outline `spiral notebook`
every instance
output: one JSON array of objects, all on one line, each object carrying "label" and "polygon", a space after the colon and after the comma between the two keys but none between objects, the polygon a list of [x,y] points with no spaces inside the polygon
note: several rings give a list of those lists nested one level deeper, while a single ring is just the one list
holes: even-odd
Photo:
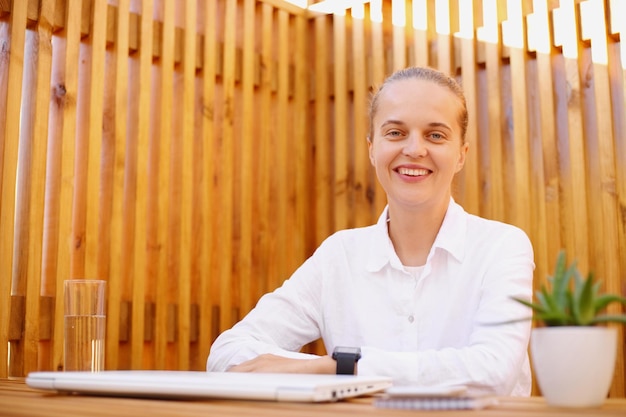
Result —
[{"label": "spiral notebook", "polygon": [[496,398],[488,396],[471,396],[467,395],[467,388],[462,386],[423,387],[400,386],[387,389],[384,396],[379,397],[374,400],[374,405],[379,408],[385,408],[411,410],[470,410],[486,408],[497,404]]},{"label": "spiral notebook", "polygon": [[190,371],[127,371],[78,372],[30,372],[26,379],[26,384],[34,388],[65,393],[106,396],[142,397],[177,399],[229,399],[308,402],[336,401],[341,399],[369,394],[383,390],[391,386],[391,377],[371,377],[352,375],[282,374],[212,372]]}]

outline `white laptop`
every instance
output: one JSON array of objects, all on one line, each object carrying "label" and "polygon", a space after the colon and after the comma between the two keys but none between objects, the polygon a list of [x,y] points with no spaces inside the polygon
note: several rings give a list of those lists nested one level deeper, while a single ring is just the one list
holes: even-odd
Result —
[{"label": "white laptop", "polygon": [[197,371],[143,371],[123,370],[121,371],[81,372],[30,372],[26,379],[26,384],[34,388],[59,392],[90,395],[182,399],[233,399],[302,402],[329,402],[369,394],[384,390],[392,385],[391,377],[370,377],[354,375],[290,374],[256,373],[205,372]]}]

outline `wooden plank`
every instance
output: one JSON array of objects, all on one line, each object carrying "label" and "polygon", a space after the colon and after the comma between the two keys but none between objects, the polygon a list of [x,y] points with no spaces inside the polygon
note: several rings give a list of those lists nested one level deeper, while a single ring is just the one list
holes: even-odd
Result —
[{"label": "wooden plank", "polygon": [[240,243],[238,253],[239,274],[241,294],[239,304],[244,315],[256,304],[256,295],[252,291],[252,280],[255,279],[253,271],[253,238],[257,230],[253,227],[254,209],[253,190],[258,173],[253,167],[255,157],[259,152],[254,152],[256,140],[255,129],[254,81],[255,77],[255,39],[256,35],[255,16],[255,0],[245,0],[243,4],[242,57],[242,96],[241,119],[242,123],[241,140],[241,166],[238,168],[242,179],[240,191],[241,195],[240,202],[241,211],[240,220]]},{"label": "wooden plank", "polygon": [[[619,213],[619,217],[617,221],[617,229],[619,241],[618,247],[620,252],[619,257],[620,276],[626,276],[626,44],[624,40],[626,35],[626,20],[616,17],[626,14],[626,3],[615,0],[609,3],[612,21],[612,30],[615,35],[619,35],[620,43],[608,42],[609,54],[609,74],[612,100],[615,148],[616,186],[616,195]],[[623,384],[621,395],[617,387],[612,389],[620,396],[626,396],[626,384]],[[626,335],[622,334],[622,347],[626,341]],[[626,364],[624,364],[624,372],[626,372]]]},{"label": "wooden plank", "polygon": [[310,210],[312,203],[312,196],[309,178],[313,178],[312,159],[313,150],[311,144],[312,138],[309,132],[311,127],[310,114],[311,106],[309,102],[310,92],[310,77],[311,71],[309,65],[311,56],[307,48],[310,41],[309,33],[313,22],[302,16],[296,16],[295,21],[295,49],[294,53],[295,79],[293,129],[294,136],[300,140],[293,141],[295,146],[295,156],[292,160],[292,167],[295,179],[294,190],[296,202],[295,225],[295,235],[299,237],[293,242],[295,255],[289,268],[293,270],[309,256],[314,249],[312,238],[312,232]]},{"label": "wooden plank", "polygon": [[[27,284],[29,252],[20,248],[30,247],[30,204],[32,181],[31,170],[33,151],[33,131],[36,107],[34,102],[36,94],[34,87],[36,87],[37,47],[32,44],[37,41],[33,37],[31,32],[26,32],[23,55],[26,64],[24,68],[22,79],[24,86],[21,97],[21,103],[16,103],[16,107],[21,107],[20,114],[19,141],[17,160],[17,171],[15,189],[15,212],[13,238],[13,261],[12,294],[25,297],[27,290]],[[33,355],[27,351],[28,340],[26,338],[26,319],[22,316],[19,340],[11,346],[11,358],[16,360],[11,360],[9,373],[13,375],[23,375],[25,363],[32,362]],[[34,358],[36,367],[36,354]]]},{"label": "wooden plank", "polygon": [[[606,15],[603,1],[592,0],[580,4],[582,39],[591,41],[591,50],[585,48],[585,52],[581,57],[581,63],[586,70],[585,79],[594,81],[585,83],[585,93],[583,97],[585,108],[591,114],[587,117],[585,158],[588,165],[588,184],[589,188],[588,201],[590,220],[598,223],[590,229],[591,254],[594,261],[593,270],[603,281],[606,291],[612,293],[621,294],[623,290],[620,275],[619,262],[614,261],[620,256],[618,229],[618,204],[616,192],[615,140],[614,136],[611,99],[611,92],[608,68],[608,53],[606,20],[597,17]],[[624,395],[625,379],[625,366],[624,343],[619,343],[617,349],[617,361],[610,396],[620,396]],[[623,312],[620,306],[609,306],[609,312],[614,314]],[[621,326],[617,328],[620,341],[625,336]]]},{"label": "wooden plank", "polygon": [[107,299],[107,333],[105,353],[105,364],[108,369],[118,369],[120,360],[119,355],[120,325],[121,313],[123,265],[129,251],[123,249],[129,247],[128,233],[124,233],[124,198],[125,190],[124,183],[129,104],[128,99],[128,85],[129,75],[128,52],[130,39],[127,35],[130,31],[130,0],[119,0],[116,12],[116,23],[115,41],[112,52],[114,58],[110,68],[111,75],[110,102],[113,128],[110,134],[110,144],[113,148],[111,180],[110,249],[108,273],[102,274],[108,278]]},{"label": "wooden plank", "polygon": [[497,220],[504,220],[505,212],[502,174],[503,170],[502,158],[503,152],[502,138],[506,128],[502,111],[503,105],[501,101],[502,92],[501,79],[501,58],[499,41],[500,37],[500,24],[504,18],[505,11],[503,2],[498,2],[494,0],[484,0],[483,5],[483,12],[484,26],[479,28],[477,34],[479,40],[485,44],[486,74],[486,83],[489,89],[487,107],[487,125],[480,132],[480,136],[485,138],[484,145],[487,150],[480,152],[485,156],[486,160],[481,161],[483,166],[482,181],[485,185],[483,189],[483,200],[481,204],[481,216]]},{"label": "wooden plank", "polygon": [[[6,87],[1,87],[6,93],[2,114],[2,129],[0,129],[0,222],[0,274],[3,278],[0,282],[0,311],[2,317],[9,317],[9,298],[12,293],[16,278],[13,272],[14,238],[16,188],[20,126],[20,105],[7,105],[7,103],[22,103],[22,89],[27,2],[22,2],[14,5],[10,19],[10,30],[9,37],[11,41],[8,53],[8,66],[5,60],[4,70],[0,70],[0,79],[6,80]],[[0,357],[4,359],[0,361],[0,377],[5,377],[9,375],[10,371],[4,358],[8,358],[8,321],[3,319],[0,323]],[[9,367],[15,365],[11,363]]]},{"label": "wooden plank", "polygon": [[330,84],[328,70],[330,49],[329,44],[329,18],[323,16],[314,18],[315,43],[316,57],[314,64],[315,68],[314,89],[315,133],[314,142],[316,151],[315,166],[316,177],[315,192],[315,242],[319,245],[332,231],[332,181],[329,136],[330,138],[330,126],[325,121],[330,115],[329,97],[330,93]]},{"label": "wooden plank", "polygon": [[272,149],[268,144],[272,142],[275,130],[275,124],[271,122],[272,112],[272,70],[274,37],[273,39],[274,25],[273,9],[267,4],[263,4],[261,12],[261,48],[260,65],[262,70],[259,96],[260,120],[263,121],[260,131],[260,143],[258,173],[258,192],[256,196],[259,207],[259,229],[258,252],[259,266],[261,279],[257,294],[264,293],[273,288],[276,274],[272,254],[271,242],[274,232],[273,223],[274,219],[273,210],[275,198],[272,198],[270,185],[272,174]]},{"label": "wooden plank", "polygon": [[107,16],[107,0],[94,0],[92,14],[93,28],[90,41],[91,51],[90,70],[90,85],[88,109],[88,149],[86,220],[85,249],[85,277],[104,279],[109,278],[98,276],[98,266],[102,261],[99,246],[100,236],[99,223],[102,201],[100,193],[101,187],[101,176],[103,109],[104,73],[105,63]]},{"label": "wooden plank", "polygon": [[565,210],[561,210],[561,229],[563,233],[563,246],[571,258],[576,258],[579,268],[584,271],[589,269],[589,236],[587,206],[587,182],[585,168],[584,141],[581,102],[581,79],[578,66],[579,48],[579,31],[574,0],[560,2],[560,7],[553,10],[553,20],[555,45],[562,47],[562,59],[555,62],[555,83],[557,90],[557,121],[561,121],[560,112],[565,112],[566,125],[557,124],[557,132],[560,160],[561,196]]},{"label": "wooden plank", "polygon": [[159,156],[158,163],[158,175],[155,169],[153,173],[158,179],[158,240],[160,249],[159,262],[159,270],[156,285],[147,290],[154,293],[156,304],[155,339],[155,365],[157,369],[163,369],[167,367],[168,345],[168,305],[172,302],[170,292],[169,264],[173,243],[170,239],[169,233],[170,209],[169,203],[170,175],[171,164],[169,152],[170,146],[170,138],[173,124],[171,110],[173,103],[174,51],[175,46],[174,13],[175,2],[169,0],[162,3],[163,28],[162,29],[160,71],[159,87],[160,97],[157,114],[159,114],[160,120],[154,122],[158,125],[158,132],[155,132],[156,149]]},{"label": "wooden plank", "polygon": [[41,320],[41,310],[39,300],[43,285],[42,264],[45,194],[47,148],[49,111],[50,103],[50,82],[52,63],[52,50],[48,46],[52,40],[52,29],[50,25],[45,24],[47,18],[51,17],[53,13],[53,1],[42,1],[40,15],[44,17],[43,24],[37,25],[37,36],[34,40],[38,52],[32,89],[35,93],[34,102],[34,118],[32,125],[32,143],[36,144],[32,149],[30,178],[31,176],[30,221],[28,260],[26,283],[26,295],[29,302],[26,307],[25,350],[24,374],[45,367],[49,369],[52,363],[40,363],[39,357],[46,357],[39,354],[40,346],[40,333],[46,326]]},{"label": "wooden plank", "polygon": [[217,260],[215,256],[214,235],[214,217],[211,209],[215,203],[216,197],[214,182],[214,168],[212,147],[214,146],[215,130],[214,116],[216,57],[216,21],[217,17],[216,2],[212,1],[204,3],[205,18],[203,24],[204,33],[203,56],[204,61],[201,83],[202,99],[202,116],[201,120],[204,165],[203,166],[204,172],[202,192],[203,199],[202,204],[204,217],[201,231],[204,243],[202,250],[202,273],[200,287],[200,323],[200,337],[198,347],[199,352],[209,352],[211,343],[217,336],[219,329],[212,326],[215,322],[214,307],[218,303],[219,293],[216,269]]},{"label": "wooden plank", "polygon": [[[290,155],[294,155],[289,151],[290,145],[289,130],[292,125],[286,120],[278,123],[275,138],[276,143],[274,173],[276,189],[271,194],[277,197],[276,224],[276,252],[271,261],[277,264],[277,274],[275,282],[276,287],[284,279],[289,276],[287,269],[287,259],[293,259],[293,246],[288,238],[287,234],[292,235],[294,228],[288,217],[293,218],[293,208],[290,203],[292,199],[290,192],[288,167]],[[289,82],[289,45],[293,40],[289,33],[289,15],[280,9],[277,13],[277,30],[278,42],[277,61],[278,87],[276,97],[276,115],[289,115]]]},{"label": "wooden plank", "polygon": [[[381,85],[387,75],[386,70],[386,63],[384,51],[384,36],[382,18],[382,0],[372,0],[370,4],[371,36],[371,52],[372,58],[371,71],[372,77],[371,84],[375,90]],[[379,182],[377,180],[374,195],[374,207],[377,214],[381,213],[387,202],[386,194]]]},{"label": "wooden plank", "polygon": [[527,15],[527,27],[533,28],[527,34],[528,48],[536,53],[536,64],[534,72],[529,78],[535,80],[527,86],[532,91],[537,91],[536,98],[530,108],[535,110],[530,116],[532,122],[530,134],[532,139],[531,148],[531,202],[531,221],[533,228],[531,236],[535,255],[535,277],[534,284],[536,289],[547,282],[547,277],[551,272],[552,263],[561,247],[560,208],[560,185],[557,136],[556,131],[556,112],[552,61],[556,53],[550,28],[550,16],[551,10],[545,1],[535,1],[532,14]]},{"label": "wooden plank", "polygon": [[333,229],[338,230],[350,227],[352,218],[350,209],[351,201],[351,184],[352,180],[348,169],[352,162],[350,155],[350,146],[347,122],[349,116],[348,109],[347,60],[347,37],[345,15],[335,14],[333,18],[333,72],[334,88],[333,92],[334,98],[334,130],[332,136],[334,140],[334,149],[333,153],[334,167],[333,191],[334,195],[334,220]]},{"label": "wooden plank", "polygon": [[[229,243],[233,237],[233,184],[234,163],[233,144],[235,139],[233,126],[235,122],[235,69],[236,47],[236,34],[235,25],[226,24],[224,30],[223,96],[224,114],[221,131],[221,155],[220,202],[219,206],[220,222],[218,229],[218,238]],[[227,261],[220,262],[220,305],[221,309],[220,322],[220,329],[225,330],[233,325],[235,320],[232,310],[234,306],[232,288],[238,284],[231,277],[233,253],[231,245],[221,244],[218,249],[219,259]],[[225,7],[224,22],[235,22],[237,17],[237,4],[233,2],[226,2]]]},{"label": "wooden plank", "polygon": [[505,187],[505,194],[509,202],[507,211],[511,223],[521,228],[530,234],[530,215],[531,207],[529,202],[530,192],[529,174],[530,170],[529,153],[529,127],[527,83],[527,70],[528,62],[526,36],[524,22],[525,17],[524,13],[523,2],[519,0],[509,0],[507,14],[508,19],[502,22],[502,32],[503,44],[509,48],[510,60],[512,122],[508,124],[508,136],[512,139],[511,158],[512,164],[506,164],[513,169],[507,169],[506,172],[511,172],[514,176]]},{"label": "wooden plank", "polygon": [[[0,196],[5,183],[9,186],[9,181],[4,179],[4,158],[6,139],[6,133],[5,129],[7,117],[8,84],[9,66],[7,60],[9,56],[5,56],[2,60],[3,65],[0,65],[0,126],[3,126],[0,130]],[[11,291],[11,279],[0,280],[0,315],[3,317],[8,317],[9,311],[9,303]],[[0,321],[0,358],[7,358],[9,353],[8,346],[8,323],[5,321]],[[11,26],[6,24],[0,24],[0,39],[10,39],[10,30]],[[0,228],[7,237],[10,233],[12,242],[12,231],[9,233],[8,227],[6,234],[4,231],[6,226],[2,224],[2,203],[0,200]],[[5,364],[0,364],[0,377],[4,377],[8,376],[8,370],[5,360]],[[4,274],[11,270],[5,263],[0,269]],[[7,259],[7,256],[0,253],[0,258]],[[9,4],[6,4],[7,14],[9,9]]]},{"label": "wooden plank", "polygon": [[373,181],[373,172],[369,158],[367,142],[368,130],[368,95],[365,36],[364,27],[364,7],[360,5],[360,9],[355,16],[356,5],[352,9],[352,77],[353,103],[354,145],[354,180],[353,184],[354,202],[354,226],[359,227],[370,225],[376,221],[376,214],[373,209],[373,196],[375,185]]},{"label": "wooden plank", "polygon": [[191,325],[191,297],[193,273],[192,265],[194,253],[193,248],[197,245],[193,238],[193,218],[194,198],[193,193],[194,141],[189,139],[194,138],[195,114],[194,108],[195,74],[196,66],[195,62],[196,54],[196,6],[194,1],[187,1],[184,6],[184,22],[185,28],[183,64],[183,98],[182,152],[181,233],[181,265],[179,278],[178,299],[179,310],[178,325],[178,369],[190,370],[190,354],[189,350]]},{"label": "wooden plank", "polygon": [[465,7],[459,10],[460,21],[459,30],[454,36],[459,40],[461,49],[460,54],[461,82],[465,95],[468,114],[468,125],[465,140],[469,145],[469,150],[467,154],[464,168],[456,177],[453,186],[453,195],[468,213],[478,214],[480,210],[479,166],[478,103],[477,79],[476,45],[475,32],[477,16],[483,12],[474,5],[464,1],[459,7]]}]

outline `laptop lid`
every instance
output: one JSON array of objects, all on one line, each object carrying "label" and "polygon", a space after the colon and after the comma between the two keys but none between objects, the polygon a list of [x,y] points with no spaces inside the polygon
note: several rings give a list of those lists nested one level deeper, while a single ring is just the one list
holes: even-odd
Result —
[{"label": "laptop lid", "polygon": [[188,399],[231,399],[306,402],[334,401],[381,391],[391,386],[391,377],[369,377],[354,375],[246,373],[187,371],[141,371],[123,370],[121,371],[81,372],[30,372],[26,379],[26,385],[39,389],[87,395]]}]

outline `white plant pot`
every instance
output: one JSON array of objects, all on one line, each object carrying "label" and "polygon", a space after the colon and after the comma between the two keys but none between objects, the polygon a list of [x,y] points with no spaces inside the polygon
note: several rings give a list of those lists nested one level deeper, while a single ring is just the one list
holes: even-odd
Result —
[{"label": "white plant pot", "polygon": [[615,367],[617,343],[617,334],[616,329],[604,327],[567,327],[546,327],[533,329],[530,342],[531,355],[535,376],[542,394],[548,405],[567,407],[597,407],[603,404],[608,394],[611,385]]}]

